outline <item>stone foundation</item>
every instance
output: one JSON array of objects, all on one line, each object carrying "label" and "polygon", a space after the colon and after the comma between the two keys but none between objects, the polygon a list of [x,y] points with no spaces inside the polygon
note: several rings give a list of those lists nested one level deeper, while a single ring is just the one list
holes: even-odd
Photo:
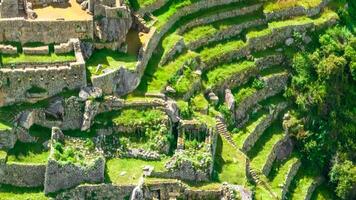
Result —
[{"label": "stone foundation", "polygon": [[14,163],[0,163],[0,183],[3,184],[8,184],[13,186],[22,187],[36,187],[43,186],[44,181],[45,177],[45,172],[46,166],[45,164],[41,165],[32,164]]}]

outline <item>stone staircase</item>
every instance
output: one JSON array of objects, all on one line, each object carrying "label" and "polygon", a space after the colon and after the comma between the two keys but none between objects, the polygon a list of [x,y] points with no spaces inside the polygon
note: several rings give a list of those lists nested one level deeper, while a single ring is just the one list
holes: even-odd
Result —
[{"label": "stone staircase", "polygon": [[222,117],[216,117],[216,125],[218,133],[226,139],[233,147],[237,149],[237,146],[233,140],[231,135],[228,131],[226,125],[223,120]]}]

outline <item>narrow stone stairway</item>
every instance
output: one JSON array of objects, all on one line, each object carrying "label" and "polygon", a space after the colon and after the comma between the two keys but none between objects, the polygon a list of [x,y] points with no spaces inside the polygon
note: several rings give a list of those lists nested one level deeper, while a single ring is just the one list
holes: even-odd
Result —
[{"label": "narrow stone stairway", "polygon": [[237,146],[233,140],[231,135],[228,131],[226,125],[221,117],[216,117],[216,121],[218,133],[224,137],[234,148],[237,148]]}]

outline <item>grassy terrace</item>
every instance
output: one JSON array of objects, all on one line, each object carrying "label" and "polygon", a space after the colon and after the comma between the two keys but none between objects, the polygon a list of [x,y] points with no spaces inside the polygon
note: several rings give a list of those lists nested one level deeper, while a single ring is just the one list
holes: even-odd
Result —
[{"label": "grassy terrace", "polygon": [[0,185],[0,199],[3,200],[45,200],[50,199],[43,194],[43,188],[24,188],[16,187],[5,185]]},{"label": "grassy terrace", "polygon": [[[133,9],[137,11],[138,10],[142,8],[144,8],[150,6],[159,0],[128,0],[128,1]],[[167,2],[169,1],[167,0],[166,0]]]},{"label": "grassy terrace", "polygon": [[332,19],[338,19],[338,15],[334,12],[330,10],[326,10],[317,18],[312,18],[304,16],[300,17],[296,17],[289,20],[275,21],[268,24],[268,28],[258,31],[253,31],[249,32],[246,36],[247,40],[251,38],[259,37],[264,36],[270,34],[272,34],[272,30],[282,28],[288,26],[296,26],[303,25],[311,23],[314,23],[315,25],[319,25],[331,20]]},{"label": "grassy terrace", "polygon": [[245,186],[249,183],[246,178],[245,169],[246,159],[244,155],[229,144],[225,138],[218,136],[218,140],[216,149],[216,153],[214,169],[217,171],[216,179],[220,182],[228,182],[232,184],[236,184]]},{"label": "grassy terrace", "polygon": [[[315,170],[316,169],[312,169],[309,167],[301,167],[298,171],[297,175],[296,176],[292,182],[289,192],[289,194],[287,194],[288,199],[299,200],[304,200],[305,197],[307,193],[308,188],[309,188],[318,175],[320,173]],[[307,165],[303,165],[302,163],[302,166],[309,166]]]},{"label": "grassy terrace", "polygon": [[233,135],[233,139],[236,145],[240,148],[242,148],[243,145],[248,136],[250,135],[261,122],[267,118],[268,112],[266,111],[261,111],[259,112],[253,116],[245,127],[237,133]]},{"label": "grassy terrace", "polygon": [[173,61],[164,66],[152,67],[154,66],[148,66],[149,70],[148,72],[146,69],[146,76],[148,76],[147,89],[148,91],[153,92],[160,92],[164,87],[167,83],[171,76],[172,76],[177,73],[178,70],[184,66],[187,62],[188,61],[193,59],[197,57],[198,54],[190,51],[185,54],[180,55],[180,56]]},{"label": "grassy terrace", "polygon": [[5,65],[18,64],[25,63],[29,63],[33,62],[38,63],[46,63],[65,62],[69,62],[76,61],[76,57],[75,59],[74,53],[62,54],[57,54],[53,53],[46,55],[26,55],[22,53],[21,54],[13,55],[7,55],[5,54],[0,56],[2,61],[2,64]]},{"label": "grassy terrace", "polygon": [[282,1],[278,0],[272,0],[274,1],[269,1],[265,4],[264,8],[264,12],[267,13],[276,11],[284,9],[292,8],[297,6],[301,6],[307,9],[314,8],[312,7],[316,7],[323,1],[321,0],[286,0]]},{"label": "grassy terrace", "polygon": [[275,192],[280,198],[282,194],[282,190],[283,188],[279,186],[284,183],[291,167],[299,160],[296,156],[292,156],[287,159],[286,160],[279,163],[275,163],[275,164],[269,176],[270,184],[274,192]]},{"label": "grassy terrace", "polygon": [[334,192],[333,193],[333,188],[328,185],[325,183],[324,183],[318,187],[317,188],[313,194],[311,198],[311,200],[333,200],[337,199],[337,198]]},{"label": "grassy terrace", "polygon": [[[122,53],[119,52],[106,49],[101,49],[103,50],[96,50],[86,63],[87,68],[89,71],[91,75],[98,75],[102,74],[105,70],[112,69],[117,69],[122,66],[123,67],[129,69],[135,69],[136,64],[137,60],[136,56]],[[103,66],[98,70],[97,71],[97,67],[100,63]]]},{"label": "grassy terrace", "polygon": [[159,172],[161,171],[165,171],[165,167],[164,166],[168,159],[164,159],[160,161],[146,161],[137,159],[133,159],[115,158],[116,159],[111,159],[106,162],[105,182],[110,183],[112,183],[122,185],[133,184],[135,185],[143,174],[142,170],[144,166],[150,165],[154,167],[154,170]]},{"label": "grassy terrace", "polygon": [[232,18],[226,19],[209,24],[208,25],[198,26],[194,28],[183,34],[184,40],[186,43],[190,43],[196,41],[205,37],[208,37],[217,34],[217,33],[230,28],[237,25],[241,24],[245,22],[252,21],[260,18],[262,17],[257,14],[249,14],[251,15],[240,16]]},{"label": "grassy terrace", "polygon": [[259,139],[256,143],[254,147],[248,152],[248,156],[252,159],[251,162],[251,166],[256,169],[261,170],[265,164],[269,155],[271,152],[275,144],[284,137],[284,132],[280,124],[276,121],[269,127]]},{"label": "grassy terrace", "polygon": [[158,124],[164,120],[165,120],[167,116],[166,115],[163,111],[159,110],[147,109],[149,110],[124,109],[126,110],[120,111],[115,111],[101,114],[96,117],[96,121],[105,123],[109,121],[116,125],[133,126],[149,125]]},{"label": "grassy terrace", "polygon": [[227,41],[223,43],[220,43],[212,47],[205,48],[200,52],[201,58],[203,62],[207,62],[213,59],[216,59],[227,53],[238,50],[246,45],[242,40],[230,40],[232,41]]},{"label": "grassy terrace", "polygon": [[236,74],[256,67],[255,63],[250,61],[244,61],[242,62],[226,64],[223,64],[210,71],[206,74],[206,79],[205,84],[207,88],[210,88],[220,84],[226,80],[230,78]]}]

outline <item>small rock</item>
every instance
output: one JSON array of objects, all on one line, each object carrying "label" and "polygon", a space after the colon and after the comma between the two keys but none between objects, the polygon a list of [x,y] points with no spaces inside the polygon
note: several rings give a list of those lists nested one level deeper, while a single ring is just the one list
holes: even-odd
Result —
[{"label": "small rock", "polygon": [[218,96],[215,95],[215,93],[211,92],[209,94],[209,99],[215,106],[217,104],[219,100]]},{"label": "small rock", "polygon": [[118,175],[123,176],[124,176],[128,173],[125,171],[122,172]]},{"label": "small rock", "polygon": [[83,1],[80,5],[82,10],[86,10],[88,7],[88,1],[86,0],[87,1]]},{"label": "small rock", "polygon": [[79,95],[80,99],[83,101],[85,101],[89,99],[90,98],[94,98],[94,99],[102,97],[102,95],[103,93],[101,88],[95,87],[84,87],[80,90]]},{"label": "small rock", "polygon": [[169,93],[176,93],[175,89],[170,86],[167,86],[165,89],[166,92]]},{"label": "small rock", "polygon": [[286,47],[287,46],[291,46],[294,42],[294,39],[292,38],[288,38],[285,42]]}]

